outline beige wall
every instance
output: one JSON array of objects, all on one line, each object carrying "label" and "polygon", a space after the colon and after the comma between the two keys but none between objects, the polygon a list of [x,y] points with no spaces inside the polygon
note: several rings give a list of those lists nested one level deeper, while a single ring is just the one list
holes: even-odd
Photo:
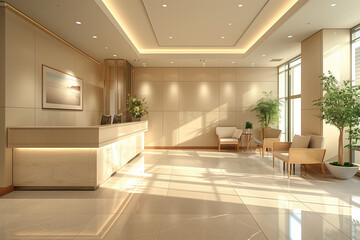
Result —
[{"label": "beige wall", "polygon": [[0,8],[0,188],[4,186],[5,186],[5,173],[4,175],[5,163],[4,159],[5,153],[5,138],[6,134],[5,127],[5,8],[1,7]]},{"label": "beige wall", "polygon": [[277,91],[277,68],[134,68],[134,76],[132,84],[132,93],[139,97],[145,97],[148,103],[149,119],[149,130],[146,134],[145,146],[215,146],[217,142],[214,129],[218,126],[235,126],[241,129],[247,120],[252,122],[255,129],[258,125],[255,113],[250,111],[264,91],[273,91],[276,97]]},{"label": "beige wall", "polygon": [[[302,42],[301,50],[302,64],[302,134],[307,134],[307,133],[323,135],[326,139],[326,145],[327,151],[325,159],[327,160],[336,158],[337,154],[338,136],[339,132],[335,127],[325,124],[320,119],[315,117],[315,115],[319,114],[318,108],[313,105],[313,100],[318,99],[323,96],[321,82],[319,77],[322,73],[326,73],[330,70],[338,80],[343,80],[350,79],[351,75],[350,68],[350,29],[326,29],[318,32]],[[349,160],[349,152],[344,150],[344,159]]]},{"label": "beige wall", "polygon": [[[5,122],[1,125],[3,129],[10,126],[20,126],[27,125],[34,126],[57,125],[97,125],[103,111],[103,90],[102,69],[101,65],[95,63],[69,47],[33,25],[9,10],[5,10],[5,18],[1,16],[1,23],[5,21],[5,97],[4,102],[2,106],[5,114]],[[43,64],[83,79],[83,111],[71,111],[42,109],[42,96],[41,92],[42,86],[42,77],[41,79],[42,64]],[[11,149],[5,148],[5,153],[1,153],[5,146],[2,143],[0,153],[0,186],[7,186],[12,184]],[[5,139],[3,135],[1,141]],[[4,10],[2,6],[0,9]]]}]

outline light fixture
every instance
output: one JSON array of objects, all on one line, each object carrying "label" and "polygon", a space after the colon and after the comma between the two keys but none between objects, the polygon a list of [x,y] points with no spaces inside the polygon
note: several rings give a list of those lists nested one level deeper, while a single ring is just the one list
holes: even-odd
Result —
[{"label": "light fixture", "polygon": [[171,61],[170,63],[173,64],[175,62]]},{"label": "light fixture", "polygon": [[92,38],[97,39],[95,38],[99,38],[95,35],[93,35]]},{"label": "light fixture", "polygon": [[202,64],[204,68],[206,65],[206,63],[204,62]]},{"label": "light fixture", "polygon": [[224,37],[226,36],[221,36],[222,39],[226,38]]},{"label": "light fixture", "polygon": [[146,63],[144,63],[146,62],[142,63],[143,67],[146,67]]},{"label": "light fixture", "polygon": [[235,64],[234,60],[232,63],[233,64]]},{"label": "light fixture", "polygon": [[162,7],[166,8],[168,6],[165,4],[163,4]]},{"label": "light fixture", "polygon": [[76,24],[81,25],[83,23],[80,21],[76,21]]},{"label": "light fixture", "polygon": [[116,53],[115,55],[114,53],[113,57],[117,57]]},{"label": "light fixture", "polygon": [[263,54],[262,57],[265,57],[267,55]]},{"label": "light fixture", "polygon": [[230,22],[226,25],[231,26],[233,24]]},{"label": "light fixture", "polygon": [[173,36],[169,36],[169,39],[173,39]]},{"label": "light fixture", "polygon": [[254,67],[255,63],[251,63],[251,67]]},{"label": "light fixture", "polygon": [[238,4],[238,7],[243,7],[243,4]]},{"label": "light fixture", "polygon": [[336,4],[334,3],[329,6],[333,7],[337,5]]},{"label": "light fixture", "polygon": [[106,47],[105,45],[105,49],[108,49],[107,45]]},{"label": "light fixture", "polygon": [[288,38],[292,38],[293,36],[292,35],[288,35]]}]

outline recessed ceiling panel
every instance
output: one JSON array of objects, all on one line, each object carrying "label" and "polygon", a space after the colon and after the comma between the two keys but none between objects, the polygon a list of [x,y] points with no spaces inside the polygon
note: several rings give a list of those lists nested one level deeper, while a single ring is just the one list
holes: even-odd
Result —
[{"label": "recessed ceiling panel", "polygon": [[234,47],[245,32],[260,13],[269,0],[244,1],[224,0],[187,0],[175,1],[153,0],[142,0],[144,6],[155,35],[157,39],[159,46],[174,47]]}]

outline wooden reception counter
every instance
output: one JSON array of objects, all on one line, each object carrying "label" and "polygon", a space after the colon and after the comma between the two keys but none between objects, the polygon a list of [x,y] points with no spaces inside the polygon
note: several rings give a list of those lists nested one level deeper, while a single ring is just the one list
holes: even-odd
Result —
[{"label": "wooden reception counter", "polygon": [[141,152],[144,148],[144,132],[148,130],[148,121],[135,122],[100,126],[78,127],[12,127],[8,128],[8,147],[13,149],[13,184],[15,188],[44,189],[94,189],[104,182],[129,161]]}]

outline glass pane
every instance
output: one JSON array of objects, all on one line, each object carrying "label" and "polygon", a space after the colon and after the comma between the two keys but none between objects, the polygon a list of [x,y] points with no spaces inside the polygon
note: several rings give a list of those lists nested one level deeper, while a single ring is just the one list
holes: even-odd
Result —
[{"label": "glass pane", "polygon": [[284,71],[286,72],[279,73],[279,88],[278,92],[279,94],[279,98],[283,98],[287,96],[287,71]]},{"label": "glass pane", "polygon": [[301,98],[294,98],[296,99],[291,99],[290,102],[291,106],[290,107],[291,112],[290,113],[290,140],[292,141],[294,135],[296,134],[301,135]]},{"label": "glass pane", "polygon": [[360,39],[352,44],[352,72],[353,86],[358,85],[360,85]]},{"label": "glass pane", "polygon": [[291,89],[290,90],[290,94],[291,96],[301,94],[301,65],[298,65],[290,69],[290,85]]},{"label": "glass pane", "polygon": [[281,114],[279,124],[279,130],[280,128],[282,132],[281,137],[281,141],[283,142],[287,141],[287,122],[287,115],[288,117],[287,111],[288,107],[287,106],[287,100],[283,99],[280,99],[282,105],[281,106]]},{"label": "glass pane", "polygon": [[298,59],[297,59],[291,62],[290,62],[289,66],[290,64],[290,68],[291,68],[297,65],[301,64],[301,58],[300,58]]},{"label": "glass pane", "polygon": [[355,39],[360,37],[360,28],[359,28],[355,30],[354,31],[352,34],[352,40],[356,40]]},{"label": "glass pane", "polygon": [[360,164],[360,151],[357,150],[353,150],[353,163],[355,163]]}]

